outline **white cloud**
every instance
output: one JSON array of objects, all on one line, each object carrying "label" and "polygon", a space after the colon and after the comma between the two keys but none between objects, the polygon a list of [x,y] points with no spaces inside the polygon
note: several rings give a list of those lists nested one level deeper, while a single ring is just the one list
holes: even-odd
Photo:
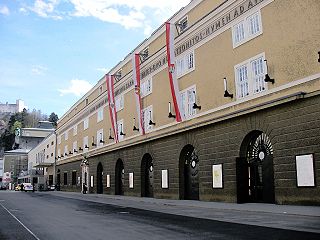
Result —
[{"label": "white cloud", "polygon": [[31,70],[32,74],[37,75],[44,75],[45,73],[48,69],[49,68],[39,65],[35,65],[37,66],[33,66]]},{"label": "white cloud", "polygon": [[[46,18],[52,18],[58,20],[60,20],[67,16],[80,17],[92,17],[100,20],[101,21],[118,24],[127,29],[138,28],[142,28],[145,35],[150,35],[151,32],[181,8],[187,5],[191,0],[35,0],[33,7],[27,7],[28,10],[35,12],[38,16]],[[67,12],[63,12],[59,11],[59,7],[67,4],[72,9]]]},{"label": "white cloud", "polygon": [[96,70],[104,73],[108,73],[110,69],[106,68],[96,68]]},{"label": "white cloud", "polygon": [[73,94],[79,97],[80,96],[81,96],[88,92],[93,86],[88,82],[84,80],[74,79],[72,81],[71,79],[69,86],[65,89],[58,89],[59,93],[60,91],[60,96],[62,96],[68,94]]},{"label": "white cloud", "polygon": [[10,12],[7,6],[0,6],[0,14],[7,15],[11,14],[10,13]]}]

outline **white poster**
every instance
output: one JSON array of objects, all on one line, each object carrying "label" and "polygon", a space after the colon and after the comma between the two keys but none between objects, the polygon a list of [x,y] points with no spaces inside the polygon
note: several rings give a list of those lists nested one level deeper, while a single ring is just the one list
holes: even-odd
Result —
[{"label": "white poster", "polygon": [[162,188],[168,188],[168,170],[162,170]]},{"label": "white poster", "polygon": [[313,155],[311,154],[307,155],[296,156],[296,166],[297,182],[297,186],[300,187],[311,187],[315,186],[314,171],[313,159]]},{"label": "white poster", "polygon": [[129,173],[129,188],[134,188],[134,173]]},{"label": "white poster", "polygon": [[212,174],[213,188],[223,188],[223,184],[222,171],[222,164],[215,164],[217,165],[212,165]]},{"label": "white poster", "polygon": [[94,176],[91,176],[90,186],[93,187],[94,185]]},{"label": "white poster", "polygon": [[107,178],[107,188],[110,188],[110,175],[108,173],[106,180]]}]

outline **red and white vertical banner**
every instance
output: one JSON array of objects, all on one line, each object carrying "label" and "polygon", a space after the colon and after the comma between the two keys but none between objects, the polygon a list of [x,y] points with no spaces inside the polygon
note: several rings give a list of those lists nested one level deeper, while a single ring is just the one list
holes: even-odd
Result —
[{"label": "red and white vertical banner", "polygon": [[117,121],[117,116],[115,104],[114,89],[114,77],[112,74],[111,76],[107,74],[106,75],[106,80],[108,99],[109,111],[110,115],[111,125],[113,130],[115,142],[118,142],[117,125],[116,127]]},{"label": "red and white vertical banner", "polygon": [[184,120],[184,116],[181,113],[180,109],[182,109],[180,98],[179,89],[177,78],[177,75],[175,67],[175,63],[174,44],[174,35],[175,25],[168,22],[166,22],[166,47],[167,51],[168,67],[168,71],[171,91],[173,103],[177,122],[180,122]]},{"label": "red and white vertical banner", "polygon": [[144,125],[142,120],[143,118],[142,106],[141,95],[141,88],[140,69],[140,55],[135,53],[132,59],[133,72],[133,76],[135,90],[136,108],[138,118],[139,130],[142,135],[146,134],[145,133]]}]

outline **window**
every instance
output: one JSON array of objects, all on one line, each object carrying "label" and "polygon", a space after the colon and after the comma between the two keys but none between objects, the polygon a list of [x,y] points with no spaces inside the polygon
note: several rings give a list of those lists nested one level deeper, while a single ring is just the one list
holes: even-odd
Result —
[{"label": "window", "polygon": [[141,96],[142,98],[152,93],[152,79],[147,79],[146,81],[142,82],[140,88],[141,86]]},{"label": "window", "polygon": [[85,101],[86,106],[87,106],[89,102],[88,98],[86,98]]},{"label": "window", "polygon": [[51,153],[51,157],[53,157],[53,153]]},{"label": "window", "polygon": [[59,158],[60,156],[61,158],[61,152],[59,148],[57,152]]},{"label": "window", "polygon": [[97,122],[99,122],[103,120],[103,107],[102,107],[98,110],[97,115]]},{"label": "window", "polygon": [[76,171],[72,171],[72,185],[76,185],[77,180],[76,182],[76,176],[77,172]]},{"label": "window", "polygon": [[89,125],[89,118],[85,118],[87,119],[84,119],[84,130],[88,129]]},{"label": "window", "polygon": [[67,144],[64,148],[64,155],[66,156],[68,153],[68,148]]},{"label": "window", "polygon": [[103,89],[101,85],[99,88],[99,94],[101,94]]},{"label": "window", "polygon": [[262,34],[262,30],[261,13],[257,12],[244,19],[240,22],[233,26],[232,30],[233,40],[233,46],[234,48],[256,37],[261,34]]},{"label": "window", "polygon": [[68,184],[67,173],[68,172],[64,172],[64,185],[67,185]]},{"label": "window", "polygon": [[69,131],[65,132],[65,140],[68,140],[68,132]]},{"label": "window", "polygon": [[103,146],[103,142],[100,141],[104,141],[103,130],[104,129],[101,129],[97,131],[97,139],[96,137],[97,141],[97,146]]},{"label": "window", "polygon": [[180,99],[182,108],[181,110],[181,114],[185,116],[186,119],[188,119],[195,115],[196,113],[196,109],[193,109],[193,106],[196,101],[196,88],[197,87],[193,86],[180,92]]},{"label": "window", "polygon": [[47,144],[47,148],[49,148],[49,144]]},{"label": "window", "polygon": [[146,132],[152,130],[153,126],[154,125],[149,125],[150,120],[154,121],[153,120],[153,113],[152,109],[153,111],[152,105],[142,110],[143,114],[143,119],[142,119],[144,127],[144,128]]},{"label": "window", "polygon": [[54,142],[52,140],[51,145],[54,145]]},{"label": "window", "polygon": [[194,70],[195,69],[194,58],[194,51],[192,51],[185,54],[184,54],[178,58],[177,57],[176,64],[177,76],[180,77]]},{"label": "window", "polygon": [[61,136],[59,135],[57,139],[59,145],[60,143],[61,145]]},{"label": "window", "polygon": [[77,135],[77,126],[76,124],[73,128],[73,136]]},{"label": "window", "polygon": [[180,34],[186,30],[188,26],[188,17],[186,16],[184,17],[180,20],[178,22],[178,33]]},{"label": "window", "polygon": [[261,54],[244,62],[235,66],[235,74],[236,86],[237,98],[243,98],[250,95],[259,93],[267,89],[267,85],[264,81],[265,73],[266,73],[265,69],[264,54]]},{"label": "window", "polygon": [[141,62],[145,61],[149,56],[149,47],[146,48],[140,52],[140,56]]},{"label": "window", "polygon": [[124,132],[124,124],[123,120],[124,119],[120,120],[117,122],[117,126],[118,140],[121,141],[124,139],[124,134],[123,136]]},{"label": "window", "polygon": [[117,112],[123,109],[124,107],[124,96],[122,93],[122,95],[116,98],[115,101],[116,110]]},{"label": "window", "polygon": [[77,141],[74,141],[73,144],[73,149],[72,150],[74,154],[76,150],[77,152]]},{"label": "window", "polygon": [[[88,142],[88,136],[85,136],[83,139],[83,152],[87,152],[88,150],[89,145]],[[86,147],[87,145],[87,149]]]}]

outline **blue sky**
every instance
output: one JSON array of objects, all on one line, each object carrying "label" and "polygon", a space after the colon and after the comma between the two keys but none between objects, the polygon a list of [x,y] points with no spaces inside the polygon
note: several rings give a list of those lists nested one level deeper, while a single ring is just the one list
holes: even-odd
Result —
[{"label": "blue sky", "polygon": [[60,117],[79,99],[110,69],[120,61],[167,19],[182,7],[188,4],[191,0],[56,0],[0,0],[0,103],[15,103],[16,99],[23,99],[30,110],[37,109],[48,115],[52,112],[57,113]]}]

